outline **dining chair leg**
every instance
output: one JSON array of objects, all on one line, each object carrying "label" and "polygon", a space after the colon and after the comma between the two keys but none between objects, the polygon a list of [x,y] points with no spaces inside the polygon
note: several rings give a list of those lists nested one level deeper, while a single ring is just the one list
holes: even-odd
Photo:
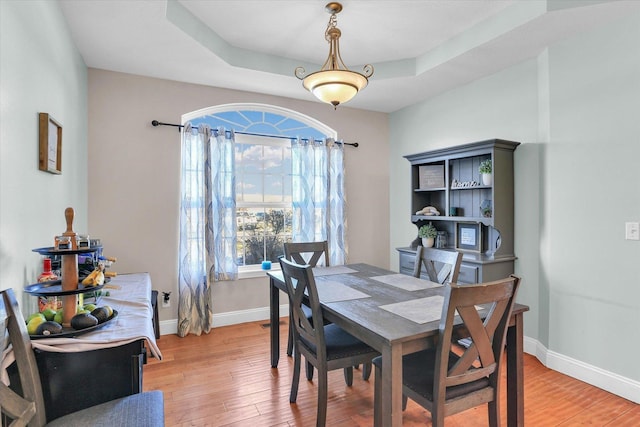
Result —
[{"label": "dining chair leg", "polygon": [[372,370],[372,364],[369,362],[363,364],[362,372],[362,376],[363,380],[368,381],[370,377]]},{"label": "dining chair leg", "polygon": [[445,415],[444,407],[437,408],[438,405],[434,404],[434,405],[431,411],[432,427],[444,427],[444,423]]},{"label": "dining chair leg", "polygon": [[289,317],[288,339],[287,348],[287,354],[289,357],[292,356],[293,350],[294,337],[293,334],[294,333],[293,328],[294,327],[293,320],[293,316],[291,311],[290,310]]},{"label": "dining chair leg", "polygon": [[327,408],[328,388],[328,378],[326,369],[321,372],[319,369],[318,380],[317,420],[316,423],[317,427],[325,427],[326,423]]},{"label": "dining chair leg", "polygon": [[301,356],[299,352],[295,350],[294,359],[293,377],[292,379],[290,397],[290,403],[295,403],[297,399],[298,388],[299,384],[300,372]]},{"label": "dining chair leg", "polygon": [[344,374],[345,382],[347,386],[351,387],[353,383],[353,367],[347,367],[349,368],[344,368]]},{"label": "dining chair leg", "polygon": [[314,372],[314,367],[311,363],[307,361],[306,364],[306,376],[308,381],[312,381],[313,380]]}]

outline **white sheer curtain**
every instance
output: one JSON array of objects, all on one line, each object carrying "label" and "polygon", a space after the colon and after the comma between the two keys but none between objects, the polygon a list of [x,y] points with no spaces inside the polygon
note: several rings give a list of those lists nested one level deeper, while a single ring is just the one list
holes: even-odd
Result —
[{"label": "white sheer curtain", "polygon": [[237,278],[235,220],[234,143],[234,136],[232,132],[212,131],[208,125],[200,125],[196,130],[188,122],[182,132],[181,163],[180,241],[179,254],[179,281],[178,336],[185,336],[190,333],[199,335],[203,332],[208,333],[212,325],[211,283],[215,280],[232,280]]},{"label": "white sheer curtain", "polygon": [[344,188],[344,146],[329,138],[324,142],[318,141],[297,139],[292,141],[292,202],[293,206],[292,231],[294,242],[315,241],[328,240],[330,259],[330,265],[341,265],[345,263],[347,255],[346,238],[346,200]]}]

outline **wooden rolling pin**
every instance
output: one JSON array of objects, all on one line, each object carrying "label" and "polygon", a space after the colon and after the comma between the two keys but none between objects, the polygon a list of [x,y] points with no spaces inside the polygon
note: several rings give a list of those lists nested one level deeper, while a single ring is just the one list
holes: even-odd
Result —
[{"label": "wooden rolling pin", "polygon": [[[77,290],[79,281],[78,262],[78,258],[77,254],[62,254],[62,290],[65,291]],[[67,295],[62,297],[63,319],[63,326],[69,326],[71,318],[76,314],[77,300],[77,294]],[[72,226],[74,217],[74,209],[70,207],[65,210],[65,214],[67,230],[62,234],[71,238],[71,248],[77,251],[77,243],[76,234],[73,230]]]}]

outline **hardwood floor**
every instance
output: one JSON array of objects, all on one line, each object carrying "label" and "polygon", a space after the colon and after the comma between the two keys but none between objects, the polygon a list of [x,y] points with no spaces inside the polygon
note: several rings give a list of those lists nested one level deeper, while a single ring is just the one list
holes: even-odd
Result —
[{"label": "hardwood floor", "polygon": [[[262,321],[218,328],[207,335],[180,338],[175,335],[164,335],[157,341],[164,357],[161,362],[151,357],[144,367],[144,389],[164,391],[166,426],[315,426],[317,383],[306,381],[303,368],[296,405],[288,403],[293,359],[286,356],[286,335],[288,328],[284,317],[281,324],[281,359],[277,369],[270,369],[269,330]],[[525,421],[527,426],[639,426],[640,422],[640,405],[546,368],[534,357],[525,354]],[[341,370],[329,373],[329,388],[327,426],[346,427],[373,425],[373,374],[369,382],[363,381],[359,372],[355,373],[352,388],[346,387]],[[486,405],[446,418],[447,427],[478,427],[487,425]],[[431,426],[429,413],[410,400],[404,415],[404,426]],[[502,424],[506,425],[506,399],[502,397]]]}]

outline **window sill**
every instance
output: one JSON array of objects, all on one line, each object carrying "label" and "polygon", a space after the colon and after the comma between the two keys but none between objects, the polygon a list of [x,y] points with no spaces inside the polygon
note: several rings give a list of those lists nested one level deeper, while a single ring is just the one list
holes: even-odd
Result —
[{"label": "window sill", "polygon": [[270,270],[263,270],[260,268],[253,268],[249,269],[249,268],[238,271],[238,280],[266,277],[266,273],[270,271],[281,271],[278,264],[277,268],[273,268]]}]

